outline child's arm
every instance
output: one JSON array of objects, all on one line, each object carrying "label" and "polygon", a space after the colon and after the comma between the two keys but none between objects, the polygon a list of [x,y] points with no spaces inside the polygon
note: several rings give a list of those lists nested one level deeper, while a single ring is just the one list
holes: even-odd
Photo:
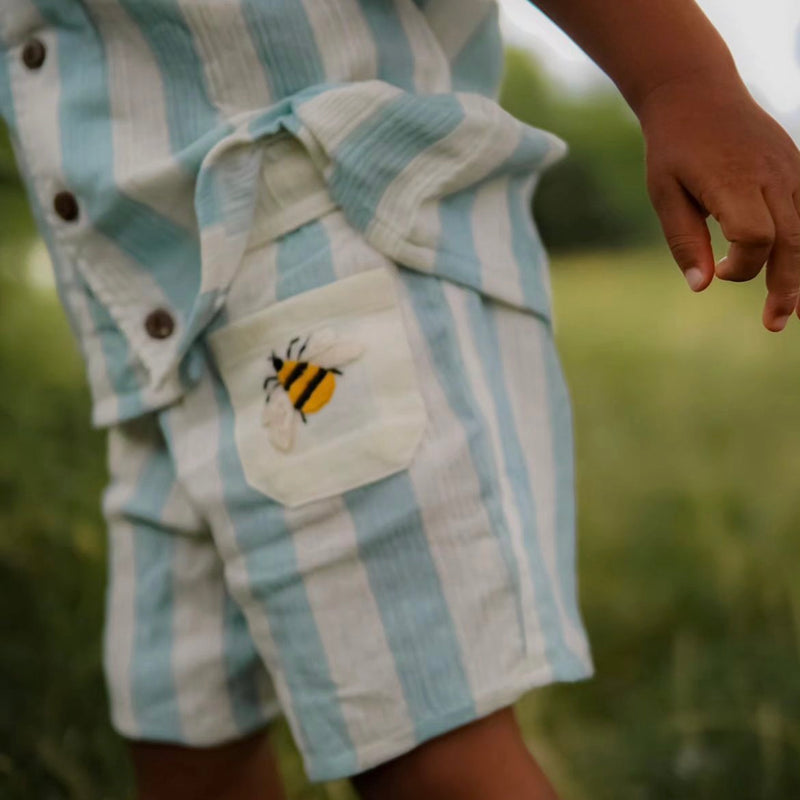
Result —
[{"label": "child's arm", "polygon": [[[695,292],[707,287],[715,275],[721,279],[739,281],[753,279],[767,261],[766,275],[768,294],[762,321],[769,330],[782,330],[793,311],[800,312],[800,152],[786,132],[753,100],[740,78],[726,44],[693,0],[535,0],[535,4],[569,35],[610,76],[640,121],[647,146],[647,188],[674,257]],[[732,245],[728,255],[716,267],[705,220],[710,212]]]}]

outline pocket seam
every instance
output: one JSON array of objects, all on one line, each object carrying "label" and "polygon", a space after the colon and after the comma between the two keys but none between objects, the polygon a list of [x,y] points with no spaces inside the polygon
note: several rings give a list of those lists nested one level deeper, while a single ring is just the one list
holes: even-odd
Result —
[{"label": "pocket seam", "polygon": [[[234,419],[234,443],[247,483],[261,493],[289,507],[344,493],[408,468],[430,423],[397,289],[389,266],[379,266],[303,292],[233,322],[209,336],[219,373],[229,395]],[[375,400],[363,415],[360,407],[345,406],[345,424],[339,429],[335,421],[306,440],[299,451],[278,449],[261,421],[263,398],[259,391],[261,379],[253,380],[259,357],[279,339],[298,332],[311,333],[313,349],[313,331],[338,319],[351,319],[359,338],[366,342],[374,332],[360,381]],[[291,424],[298,425],[300,411],[292,411]],[[372,325],[369,315],[380,312]]]}]

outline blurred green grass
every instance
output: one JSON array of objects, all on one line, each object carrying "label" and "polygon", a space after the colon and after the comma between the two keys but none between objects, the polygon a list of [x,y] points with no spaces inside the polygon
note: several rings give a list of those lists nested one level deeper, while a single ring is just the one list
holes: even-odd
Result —
[{"label": "blurred green grass", "polygon": [[[800,328],[796,320],[783,335],[769,334],[760,327],[762,285],[715,285],[699,297],[686,289],[665,247],[553,258],[557,332],[575,407],[578,452],[580,593],[598,672],[592,681],[534,691],[517,708],[531,747],[568,800],[637,800],[735,798],[782,800],[800,796],[800,683],[796,678],[800,648],[800,511],[797,487],[800,446],[797,357]],[[0,575],[2,649],[0,653],[0,796],[5,800],[122,800],[131,796],[131,775],[121,743],[108,726],[99,652],[106,550],[98,503],[104,480],[103,438],[88,428],[88,399],[79,358],[55,295],[20,278],[33,240],[21,198],[2,196],[3,212],[20,220],[17,236],[0,238]],[[309,787],[284,724],[275,735],[292,800],[352,797],[346,783]]]}]

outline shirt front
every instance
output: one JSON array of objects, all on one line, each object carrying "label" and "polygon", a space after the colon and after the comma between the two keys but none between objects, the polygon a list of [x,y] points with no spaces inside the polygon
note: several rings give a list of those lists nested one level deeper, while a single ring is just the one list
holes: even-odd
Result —
[{"label": "shirt front", "polygon": [[[546,256],[530,216],[530,197],[541,170],[566,153],[566,144],[554,134],[524,124],[502,110],[496,100],[504,62],[495,0],[4,0],[0,15],[0,110],[9,128],[37,221],[52,256],[59,292],[86,359],[96,426],[109,425],[174,401],[198,379],[196,347],[209,323],[220,310],[253,231],[271,224],[260,212],[259,195],[264,189],[264,144],[283,136],[291,139],[325,181],[330,198],[371,244],[402,265],[464,284],[549,319],[550,309]],[[492,269],[474,255],[479,241],[494,241],[499,255]]]}]

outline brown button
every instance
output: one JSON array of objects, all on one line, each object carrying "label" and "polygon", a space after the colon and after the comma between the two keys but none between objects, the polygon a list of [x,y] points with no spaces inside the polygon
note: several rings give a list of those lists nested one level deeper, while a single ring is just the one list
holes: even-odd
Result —
[{"label": "brown button", "polygon": [[155,339],[166,339],[174,332],[175,326],[175,322],[173,317],[170,312],[164,309],[157,309],[148,314],[145,320],[145,328],[149,336]]},{"label": "brown button", "polygon": [[54,198],[53,205],[56,212],[64,221],[73,222],[79,217],[79,206],[77,200],[73,194],[67,191],[63,191],[56,194]]},{"label": "brown button", "polygon": [[28,69],[33,70],[39,69],[44,63],[46,58],[46,48],[43,42],[37,38],[32,38],[24,46],[22,52],[22,60],[24,64]]}]

